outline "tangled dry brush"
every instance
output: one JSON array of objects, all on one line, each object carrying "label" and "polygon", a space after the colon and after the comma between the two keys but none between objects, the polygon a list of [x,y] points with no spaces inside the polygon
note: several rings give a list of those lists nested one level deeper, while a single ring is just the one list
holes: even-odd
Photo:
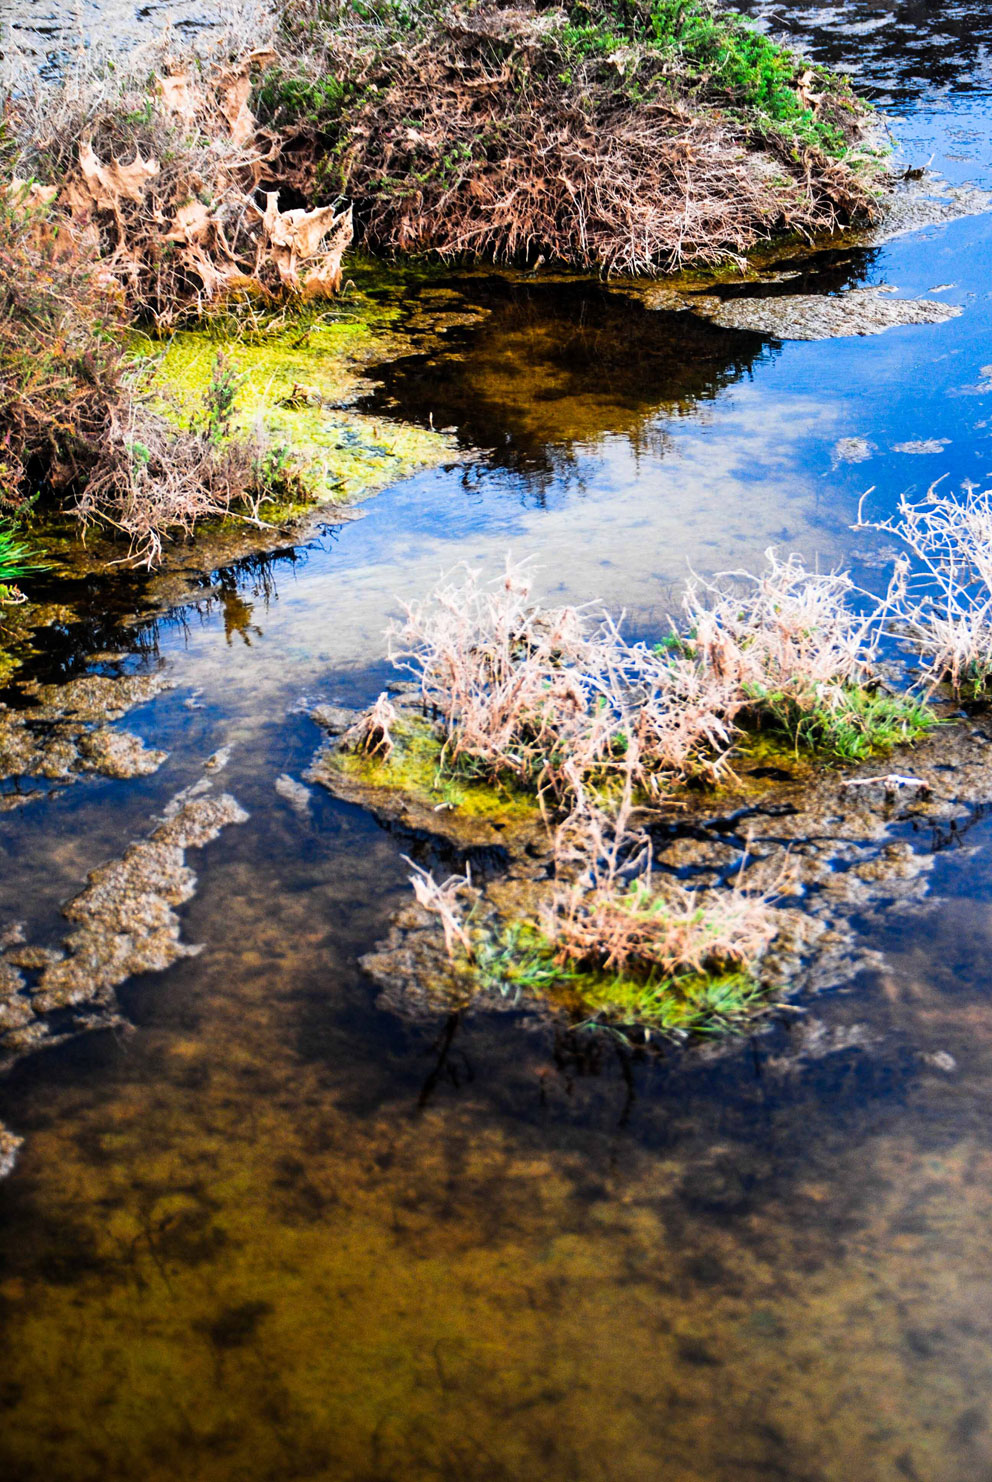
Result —
[{"label": "tangled dry brush", "polygon": [[[295,60],[285,53],[261,92],[267,115],[284,136],[284,165],[307,196],[339,193],[354,201],[361,234],[373,250],[528,263],[543,259],[614,273],[668,271],[686,261],[712,262],[740,256],[776,232],[821,233],[875,211],[878,174],[863,146],[869,134],[868,114],[843,83],[764,42],[710,0],[655,0],[641,4],[529,8],[497,3],[454,6],[336,8],[334,25],[320,24],[327,6],[297,5],[293,38],[312,38]],[[725,59],[742,47],[750,59],[732,74]]]},{"label": "tangled dry brush", "polygon": [[[438,770],[535,791],[553,836],[554,884],[540,912],[539,934],[558,966],[653,979],[752,969],[776,933],[773,902],[782,880],[748,878],[699,894],[653,871],[650,838],[637,821],[678,783],[726,777],[742,732],[765,725],[792,745],[804,739],[845,755],[865,755],[877,742],[910,739],[931,723],[916,701],[886,692],[876,672],[877,654],[894,595],[872,600],[842,574],[810,572],[795,555],[783,560],[769,550],[765,569],[757,578],[735,573],[706,585],[695,581],[686,592],[682,630],[655,646],[626,639],[617,621],[598,608],[544,607],[533,600],[530,568],[511,564],[491,583],[464,567],[444,580],[428,600],[411,604],[392,632],[392,660],[418,677],[422,702],[443,743]],[[417,899],[440,919],[449,952],[477,953],[469,921],[479,897],[466,874],[439,883],[420,869],[413,878]],[[389,758],[397,716],[386,695],[349,735],[348,745]]]},{"label": "tangled dry brush", "polygon": [[212,62],[173,52],[166,40],[112,66],[97,63],[68,71],[61,85],[8,95],[5,112],[9,131],[18,144],[10,195],[16,200],[22,175],[35,181],[35,201],[41,195],[57,216],[66,218],[79,248],[99,261],[104,278],[120,288],[132,312],[166,325],[182,314],[200,313],[236,290],[269,296],[289,290],[304,296],[330,296],[340,284],[342,254],[353,237],[350,212],[332,209],[280,211],[277,189],[263,190],[277,168],[279,141],[260,127],[250,106],[254,78],[276,59],[271,49],[242,46],[229,37]]}]

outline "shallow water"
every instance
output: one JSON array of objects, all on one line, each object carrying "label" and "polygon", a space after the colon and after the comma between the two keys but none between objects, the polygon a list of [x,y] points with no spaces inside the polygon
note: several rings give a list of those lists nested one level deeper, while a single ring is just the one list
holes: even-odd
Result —
[{"label": "shallow water", "polygon": [[[886,963],[730,1050],[633,1054],[609,1041],[577,1042],[507,1010],[426,1024],[388,1011],[356,965],[405,896],[402,840],[318,791],[301,813],[273,787],[281,773],[299,778],[320,738],[299,702],[365,703],[384,683],[381,630],[399,598],[421,594],[443,566],[535,552],[543,590],[625,607],[636,630],[659,627],[687,571],[753,564],[773,541],[881,582],[885,544],[850,530],[862,492],[881,515],[904,489],[992,479],[989,272],[992,218],[983,215],[868,248],[797,259],[789,293],[884,282],[963,305],[960,318],[863,339],[784,344],[643,306],[594,284],[467,278],[410,282],[412,320],[445,288],[488,313],[475,327],[452,325],[443,349],[387,367],[370,406],[456,429],[469,459],[400,483],[306,548],[218,573],[199,600],[163,617],[143,609],[140,581],[75,593],[87,620],[48,633],[33,668],[46,680],[114,665],[85,655],[118,650],[122,669],[164,666],[175,685],[120,722],[171,756],[157,773],[133,782],[89,778],[0,818],[0,920],[26,918],[31,942],[59,940],[59,909],[96,862],[117,855],[220,746],[233,748],[223,780],[252,818],[190,857],[201,877],[183,931],[204,953],[129,984],[119,997],[133,1029],[93,1034],[22,1062],[0,1085],[0,1118],[26,1138],[15,1173],[0,1186],[0,1475],[12,1482],[501,1479],[847,1482],[969,1482],[992,1477],[992,1139],[988,1119],[992,1042],[986,966],[992,946],[992,819],[973,806],[954,830],[904,833],[933,862],[928,895],[911,912],[873,911],[858,927]],[[933,162],[952,182],[992,186],[987,8],[979,4],[769,8],[882,94],[907,163]],[[938,440],[940,452],[896,451]]]}]

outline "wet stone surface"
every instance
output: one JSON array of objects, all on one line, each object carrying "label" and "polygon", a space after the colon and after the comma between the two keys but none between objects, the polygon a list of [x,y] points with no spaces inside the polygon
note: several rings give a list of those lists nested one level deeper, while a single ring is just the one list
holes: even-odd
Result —
[{"label": "wet stone surface", "polygon": [[894,290],[882,286],[851,290],[833,297],[818,295],[786,295],[759,299],[737,298],[725,300],[702,294],[691,299],[692,310],[723,328],[744,329],[786,340],[812,340],[880,334],[898,326],[917,324],[940,324],[961,314],[961,308],[934,300],[901,299],[889,296]]},{"label": "wet stone surface", "polygon": [[[123,1024],[113,991],[134,974],[162,971],[180,959],[198,954],[200,948],[183,940],[178,907],[192,899],[197,877],[186,861],[186,850],[209,844],[227,825],[246,822],[248,815],[229,793],[214,794],[209,775],[173,797],[163,818],[147,839],[134,841],[121,856],[91,871],[86,887],[62,908],[64,917],[74,925],[58,948],[28,944],[18,923],[8,926],[0,936],[0,1070],[32,1051],[88,1029]],[[0,1166],[4,1146],[0,1139]]]},{"label": "wet stone surface", "polygon": [[[42,780],[64,786],[87,772],[119,779],[147,776],[159,769],[167,753],[146,748],[139,736],[113,729],[110,723],[172,686],[164,672],[117,677],[90,674],[62,685],[29,683],[18,686],[18,696],[28,703],[15,709],[0,702],[0,782]],[[41,795],[37,789],[0,792],[0,811],[27,803]]]}]

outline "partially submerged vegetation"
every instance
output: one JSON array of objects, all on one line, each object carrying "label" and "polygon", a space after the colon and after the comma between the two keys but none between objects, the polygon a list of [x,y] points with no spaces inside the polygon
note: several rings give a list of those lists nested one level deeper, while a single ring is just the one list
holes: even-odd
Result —
[{"label": "partially submerged vegetation", "polygon": [[946,681],[956,693],[987,694],[992,676],[992,491],[966,485],[963,500],[939,491],[939,482],[931,486],[925,498],[914,503],[905,495],[900,499],[898,517],[873,527],[899,537],[907,552],[898,565],[893,597],[894,614],[901,627],[923,656],[926,679],[932,687]]},{"label": "partially submerged vegetation", "polygon": [[[515,901],[512,895],[495,914],[468,874],[437,883],[429,872],[415,866],[411,882],[419,905],[439,919],[449,956],[482,988],[518,999],[523,995],[548,999],[580,1021],[602,1023],[645,1034],[682,1034],[734,1027],[759,1011],[767,997],[758,974],[760,959],[778,931],[771,888],[762,889],[740,871],[724,888],[697,890],[653,872],[650,834],[632,825],[629,796],[614,817],[590,805],[575,811],[555,833],[552,846],[552,883]],[[527,899],[531,918],[513,919],[505,908]]]},{"label": "partially submerged vegetation", "polygon": [[[417,900],[440,921],[448,952],[476,982],[549,995],[578,1014],[649,1031],[704,1030],[743,1021],[768,1001],[760,964],[781,919],[774,902],[788,874],[784,858],[769,872],[743,871],[700,892],[653,870],[650,823],[696,788],[734,783],[734,763],[762,734],[774,737],[780,753],[851,762],[927,733],[937,716],[921,698],[886,688],[878,671],[879,650],[892,602],[859,593],[845,574],[810,572],[795,555],[783,561],[771,551],[759,578],[737,573],[687,590],[682,627],[658,644],[629,641],[609,614],[593,609],[542,607],[533,600],[528,569],[511,565],[491,583],[472,570],[445,579],[427,602],[411,604],[391,632],[393,661],[416,677],[417,691],[396,704],[385,694],[351,726],[309,774],[337,792],[376,807],[390,788],[407,795],[415,809],[386,816],[467,845],[488,841],[446,815],[486,815],[485,798],[506,848],[519,850],[509,815],[530,797],[531,821],[540,812],[546,824],[543,850],[528,842],[531,857],[545,858],[544,882],[498,906],[473,886],[470,872],[439,883],[423,869],[412,877]],[[431,826],[431,804],[446,820]]]},{"label": "partially submerged vegetation", "polygon": [[473,569],[445,578],[428,601],[408,604],[405,619],[391,629],[391,658],[416,678],[423,708],[439,722],[441,771],[491,781],[509,779],[555,810],[628,781],[648,799],[661,796],[674,783],[719,779],[729,772],[740,737],[770,729],[797,750],[803,746],[839,759],[855,759],[878,747],[912,739],[933,721],[916,698],[886,691],[876,666],[889,604],[857,592],[847,575],[810,572],[795,555],[784,562],[769,550],[765,570],[758,578],[732,572],[707,585],[692,581],[684,600],[684,623],[658,643],[630,641],[610,614],[592,609],[542,607],[532,600],[532,576],[526,565],[508,565],[502,576],[486,584]]}]

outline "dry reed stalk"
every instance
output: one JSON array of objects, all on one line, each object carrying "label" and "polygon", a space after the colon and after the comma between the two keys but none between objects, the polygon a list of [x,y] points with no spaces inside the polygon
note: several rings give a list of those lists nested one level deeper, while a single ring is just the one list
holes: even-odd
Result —
[{"label": "dry reed stalk", "polygon": [[541,916],[543,933],[554,948],[556,963],[620,974],[660,972],[665,978],[731,968],[750,969],[774,938],[777,928],[773,907],[784,873],[765,889],[743,881],[743,862],[733,885],[697,892],[653,873],[650,840],[644,832],[630,827],[632,795],[628,786],[618,813],[614,817],[584,803],[559,829],[555,843],[556,872],[559,882]]},{"label": "dry reed stalk", "polygon": [[463,567],[448,575],[427,601],[407,604],[405,621],[391,629],[391,658],[418,677],[424,704],[442,717],[447,734],[445,761],[492,776],[509,776],[554,798],[579,795],[588,779],[631,774],[645,785],[658,775],[682,776],[701,767],[715,769],[731,741],[732,690],[717,677],[708,677],[686,657],[656,652],[645,645],[627,643],[612,617],[594,608],[544,608],[532,601],[532,575],[526,565],[508,562],[501,578],[483,584],[479,572]]},{"label": "dry reed stalk", "polygon": [[393,751],[395,744],[390,728],[397,722],[397,713],[386,692],[382,692],[374,703],[344,735],[341,743],[343,748],[359,751],[387,760]]},{"label": "dry reed stalk", "polygon": [[[900,561],[889,593],[893,618],[921,650],[931,688],[946,679],[957,692],[967,682],[984,689],[992,672],[992,490],[982,491],[972,484],[965,485],[963,500],[938,492],[939,480],[930,487],[924,499],[914,503],[904,494],[899,501],[898,517],[869,527],[898,537],[910,553]],[[911,557],[919,564],[913,571]]]},{"label": "dry reed stalk", "polygon": [[[847,690],[870,681],[890,603],[860,591],[845,573],[808,571],[797,554],[781,560],[773,549],[766,550],[766,569],[757,577],[744,572],[723,573],[709,584],[695,578],[690,584],[684,602],[693,651],[706,672],[719,678],[740,694],[742,702],[772,694],[805,710],[820,706],[835,710],[844,707]],[[860,600],[860,612],[851,605],[852,595]]]},{"label": "dry reed stalk", "polygon": [[472,891],[471,868],[467,864],[465,876],[454,875],[439,883],[435,881],[432,873],[415,864],[408,856],[402,857],[414,872],[409,879],[418,903],[424,908],[438,917],[444,934],[445,945],[449,958],[454,959],[456,945],[471,959],[472,955],[472,943],[460,914],[460,897]]}]

